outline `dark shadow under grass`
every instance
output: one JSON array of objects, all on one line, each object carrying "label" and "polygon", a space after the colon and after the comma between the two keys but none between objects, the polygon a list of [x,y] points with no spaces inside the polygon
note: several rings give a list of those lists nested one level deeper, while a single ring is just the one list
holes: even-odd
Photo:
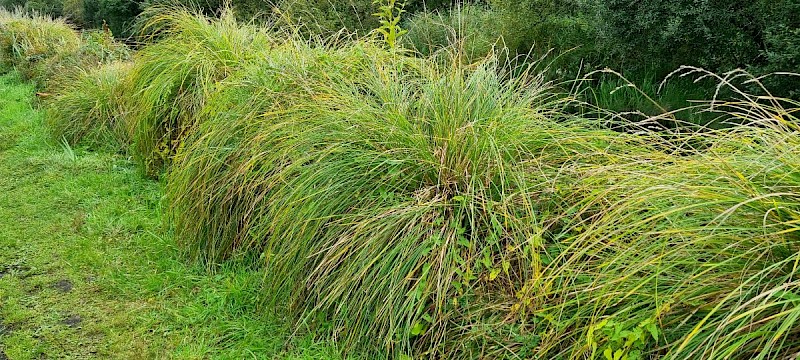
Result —
[{"label": "dark shadow under grass", "polygon": [[262,274],[231,264],[221,266],[212,276],[204,269],[186,262],[160,219],[161,185],[141,178],[130,160],[110,153],[94,153],[60,144],[48,144],[49,138],[41,123],[43,115],[32,103],[34,87],[20,82],[16,76],[0,76],[0,358],[19,359],[58,358],[259,358],[336,359],[338,352],[332,345],[315,341],[312,333],[289,330],[271,309],[262,309],[254,294],[260,291]]}]

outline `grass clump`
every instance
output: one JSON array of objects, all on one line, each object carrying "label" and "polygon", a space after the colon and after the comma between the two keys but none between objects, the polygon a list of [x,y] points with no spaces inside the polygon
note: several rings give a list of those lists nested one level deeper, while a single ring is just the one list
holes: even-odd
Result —
[{"label": "grass clump", "polygon": [[127,62],[114,62],[90,69],[77,71],[71,79],[66,80],[69,85],[46,99],[49,110],[46,125],[57,140],[63,138],[71,145],[82,143],[95,148],[109,146],[120,149],[130,143],[129,129],[124,120],[128,112],[124,99],[130,95],[127,80],[132,64]]},{"label": "grass clump", "polygon": [[207,97],[217,84],[253,58],[261,51],[271,47],[270,38],[260,29],[254,26],[240,25],[230,12],[224,12],[218,20],[213,20],[187,10],[165,9],[149,19],[148,23],[143,25],[144,31],[156,34],[158,40],[137,53],[130,75],[133,90],[128,121],[131,126],[134,154],[150,175],[157,173],[168,160],[182,139],[197,123],[195,115],[203,106]]},{"label": "grass clump", "polygon": [[[575,128],[553,121],[559,116],[541,79],[531,75],[504,81],[493,60],[476,67],[441,68],[425,62],[402,66],[402,57],[378,56],[357,76],[328,72],[311,96],[291,97],[291,101],[264,101],[276,104],[249,113],[221,111],[216,117],[206,118],[198,131],[179,151],[167,181],[178,236],[207,259],[216,260],[243,252],[263,259],[270,297],[279,304],[286,296],[296,314],[306,320],[325,319],[345,343],[378,354],[425,354],[429,356],[466,357],[505,351],[488,341],[489,333],[509,330],[501,319],[510,315],[505,303],[515,298],[515,284],[522,284],[543,266],[537,254],[546,248],[545,235],[550,213],[561,206],[546,175],[554,176],[573,153],[593,153],[613,145],[603,140],[613,133]],[[282,92],[280,84],[286,73],[275,74],[250,94],[255,98]]]},{"label": "grass clump", "polygon": [[[568,275],[561,290],[567,300],[552,307],[560,314],[575,314],[574,319],[592,319],[578,328],[588,341],[582,350],[599,355],[606,351],[634,356],[657,356],[668,359],[781,358],[796,353],[800,344],[795,330],[799,303],[793,300],[798,289],[795,277],[800,246],[796,239],[798,142],[795,135],[798,103],[772,97],[757,97],[735,88],[730,78],[719,78],[720,87],[735,93],[741,99],[734,102],[712,101],[707,109],[728,122],[749,125],[723,130],[703,130],[676,138],[685,144],[700,136],[708,145],[704,149],[639,159],[635,162],[579,170],[592,176],[583,178],[580,187],[596,189],[583,202],[576,202],[576,214],[568,227],[573,229],[553,269]],[[534,300],[542,295],[531,291]],[[573,348],[571,358],[579,356]]]},{"label": "grass clump", "polygon": [[50,60],[67,53],[76,52],[80,46],[81,40],[79,35],[74,29],[61,19],[55,19],[33,13],[24,13],[20,10],[9,11],[0,8],[0,58],[6,67],[16,67],[25,79],[33,79],[41,83],[52,75],[47,66],[43,66]]},{"label": "grass clump", "polygon": [[[204,120],[188,138],[188,144],[176,154],[176,164],[169,174],[170,192],[175,208],[176,231],[182,234],[181,239],[197,239],[187,243],[196,258],[217,261],[251,250],[252,242],[227,242],[241,229],[237,227],[225,228],[230,224],[212,222],[213,217],[235,217],[226,206],[205,207],[217,201],[223,201],[233,207],[244,205],[247,200],[221,193],[206,193],[199,187],[187,194],[182,189],[189,189],[203,181],[224,183],[231,180],[214,175],[219,171],[228,171],[226,163],[217,162],[216,156],[228,157],[233,152],[248,149],[232,147],[246,141],[270,121],[284,116],[282,112],[295,111],[299,104],[312,104],[320,99],[324,100],[335,95],[330,87],[331,83],[361,76],[378,61],[388,62],[393,60],[382,48],[367,42],[362,42],[337,48],[333,44],[312,43],[292,38],[264,53],[262,58],[246,66],[218,85],[216,91],[209,96],[205,106],[198,116]],[[193,144],[203,141],[223,141],[230,146],[219,143],[205,151]],[[398,66],[412,68],[417,60],[397,56]],[[216,200],[206,203],[195,202],[194,196],[207,196]],[[189,213],[207,217],[208,222],[191,220]]]},{"label": "grass clump", "polygon": [[[428,59],[414,61],[396,53],[376,51],[350,44],[350,57],[336,58],[339,47],[318,53],[292,50],[260,62],[226,81],[206,103],[202,122],[179,150],[166,182],[177,234],[197,256],[212,263],[232,257],[247,256],[264,263],[267,299],[280,306],[285,300],[297,318],[336,333],[345,345],[378,357],[408,355],[451,358],[545,358],[624,357],[707,358],[788,356],[797,352],[796,251],[795,141],[790,137],[797,115],[780,103],[739,93],[743,101],[713,104],[715,111],[751,126],[697,133],[683,128],[668,137],[652,133],[630,135],[595,129],[591,121],[567,117],[539,75],[508,75],[491,59],[479,64],[442,66]],[[683,145],[703,136],[704,150]],[[323,59],[339,59],[331,67]]]},{"label": "grass clump", "polygon": [[40,89],[53,90],[69,80],[57,78],[68,78],[77,72],[111,62],[125,60],[130,57],[130,51],[127,46],[114,40],[110,33],[101,31],[78,31],[62,19],[56,19],[21,10],[9,11],[0,9],[0,62],[0,66],[10,69],[15,68],[27,80],[33,80]]}]

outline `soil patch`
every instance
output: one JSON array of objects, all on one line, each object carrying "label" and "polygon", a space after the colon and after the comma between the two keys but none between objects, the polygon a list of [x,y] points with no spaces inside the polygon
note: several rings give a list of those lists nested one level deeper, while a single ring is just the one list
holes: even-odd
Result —
[{"label": "soil patch", "polygon": [[62,279],[53,285],[53,287],[63,293],[66,293],[71,291],[73,287],[73,285],[70,281],[66,279]]},{"label": "soil patch", "polygon": [[76,328],[77,327],[81,324],[82,320],[80,316],[78,315],[71,315],[66,318],[66,319],[62,321],[62,323],[72,328]]}]

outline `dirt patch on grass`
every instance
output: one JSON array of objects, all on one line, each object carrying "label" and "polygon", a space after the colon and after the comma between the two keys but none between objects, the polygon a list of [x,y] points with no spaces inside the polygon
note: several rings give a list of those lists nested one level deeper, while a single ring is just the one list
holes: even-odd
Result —
[{"label": "dirt patch on grass", "polygon": [[62,279],[55,283],[53,286],[55,289],[63,293],[65,293],[69,292],[73,289],[73,285],[72,282],[66,279]]},{"label": "dirt patch on grass", "polygon": [[61,322],[64,324],[72,328],[76,328],[79,327],[82,322],[82,318],[79,315],[73,314],[68,316]]}]

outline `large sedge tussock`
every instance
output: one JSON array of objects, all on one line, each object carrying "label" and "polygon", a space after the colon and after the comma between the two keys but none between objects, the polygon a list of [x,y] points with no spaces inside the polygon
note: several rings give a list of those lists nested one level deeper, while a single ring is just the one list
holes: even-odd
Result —
[{"label": "large sedge tussock", "polygon": [[79,34],[69,25],[61,19],[56,19],[33,13],[26,13],[19,9],[12,11],[0,9],[0,66],[17,68],[24,78],[36,80],[41,83],[52,75],[46,65],[52,59],[77,51],[80,46],[81,40]]},{"label": "large sedge tussock", "polygon": [[69,26],[65,21],[18,10],[11,12],[0,8],[0,67],[15,68],[27,79],[34,81],[41,90],[40,94],[50,110],[47,124],[57,142],[64,140],[73,145],[85,139],[87,145],[102,146],[110,142],[119,148],[130,142],[120,121],[127,112],[120,106],[126,97],[123,90],[129,66],[122,64],[131,56],[127,46],[115,41],[110,33],[99,31],[78,31]]},{"label": "large sedge tussock", "polygon": [[90,69],[77,71],[68,79],[61,79],[70,85],[58,91],[46,99],[48,114],[46,125],[56,139],[65,139],[70,145],[83,144],[98,148],[110,146],[122,151],[131,142],[128,125],[123,122],[128,112],[124,99],[131,96],[127,80],[132,64],[128,62],[114,62]]},{"label": "large sedge tussock", "polygon": [[[541,79],[531,74],[504,80],[495,60],[472,66],[442,67],[377,50],[366,44],[353,44],[318,57],[312,49],[301,49],[305,53],[268,58],[240,79],[235,79],[208,102],[211,112],[179,151],[167,181],[178,237],[187,240],[195,255],[213,262],[245,252],[263,258],[270,294],[289,297],[291,307],[303,318],[322,316],[331,319],[347,344],[394,354],[431,352],[440,356],[472,356],[504,350],[491,342],[488,333],[510,331],[503,318],[514,314],[515,286],[541,274],[550,231],[562,224],[558,214],[565,206],[555,194],[560,171],[578,161],[614,162],[615,155],[603,155],[621,145],[615,133],[573,126],[558,110],[558,103]],[[303,56],[303,72],[281,62],[296,56]],[[450,347],[457,342],[471,346],[463,348]],[[494,325],[483,324],[485,319],[494,319]]]},{"label": "large sedge tussock", "polygon": [[196,113],[203,107],[206,98],[218,82],[223,80],[240,67],[256,57],[259,51],[272,47],[272,42],[263,29],[237,23],[232,13],[225,11],[217,21],[185,10],[164,8],[160,15],[151,17],[143,27],[143,33],[153,33],[155,42],[138,52],[129,76],[133,87],[128,121],[133,135],[133,153],[150,175],[154,175],[161,171],[184,136],[193,129],[196,122]]},{"label": "large sedge tussock", "polygon": [[[373,49],[359,43],[322,51],[295,45],[276,52],[224,84],[209,102],[202,125],[179,152],[167,182],[176,229],[196,257],[213,262],[240,255],[257,256],[265,265],[268,298],[277,304],[288,298],[290,308],[304,321],[325,319],[347,346],[376,355],[413,354],[446,358],[583,357],[615,356],[680,358],[777,357],[797,352],[797,292],[796,192],[797,142],[792,129],[797,117],[778,103],[745,97],[741,103],[712,103],[712,110],[752,125],[725,130],[634,136],[593,129],[589,122],[564,116],[547,87],[533,75],[506,76],[491,59],[479,64],[444,67]],[[703,150],[687,146],[702,136]]]},{"label": "large sedge tussock", "polygon": [[[796,103],[770,96],[754,96],[735,88],[728,77],[718,77],[720,83],[740,95],[741,101],[710,101],[708,109],[736,123],[749,125],[685,136],[702,136],[709,145],[702,150],[668,157],[644,159],[635,163],[588,169],[592,175],[584,186],[596,187],[603,184],[599,195],[590,196],[572,225],[574,235],[568,240],[569,248],[558,261],[559,272],[564,273],[583,268],[591,270],[586,282],[571,290],[574,301],[565,301],[561,311],[582,313],[594,323],[583,328],[585,338],[597,337],[602,352],[602,341],[613,344],[615,335],[644,331],[653,323],[659,324],[651,340],[637,350],[637,354],[679,359],[692,358],[781,358],[794,356],[800,348],[796,323],[799,314],[797,271],[800,247],[796,237],[800,156],[798,150]],[[571,357],[590,351],[592,342],[588,341],[580,351],[571,350]],[[596,260],[601,267],[593,268],[588,260]],[[613,348],[631,352],[618,343]]]}]

